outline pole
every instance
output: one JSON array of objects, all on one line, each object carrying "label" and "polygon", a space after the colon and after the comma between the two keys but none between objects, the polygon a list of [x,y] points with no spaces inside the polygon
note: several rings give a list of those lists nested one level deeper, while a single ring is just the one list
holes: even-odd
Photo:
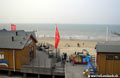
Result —
[{"label": "pole", "polygon": [[106,41],[108,41],[108,37],[109,29],[107,25],[106,32]]},{"label": "pole", "polygon": [[57,47],[56,49],[56,59],[57,57]]},{"label": "pole", "polygon": [[14,71],[15,73],[15,50],[13,50],[13,59]]}]

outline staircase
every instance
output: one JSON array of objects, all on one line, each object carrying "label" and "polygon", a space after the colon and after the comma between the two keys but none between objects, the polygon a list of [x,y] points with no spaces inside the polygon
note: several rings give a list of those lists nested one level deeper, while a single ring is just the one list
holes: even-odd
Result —
[{"label": "staircase", "polygon": [[58,61],[58,64],[57,62],[53,72],[54,75],[63,76],[65,75],[64,68],[63,64],[62,66],[60,61],[59,63]]}]

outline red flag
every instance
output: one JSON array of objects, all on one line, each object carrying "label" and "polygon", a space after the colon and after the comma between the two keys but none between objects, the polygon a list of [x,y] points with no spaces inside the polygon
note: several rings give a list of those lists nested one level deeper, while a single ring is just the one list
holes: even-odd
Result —
[{"label": "red flag", "polygon": [[11,31],[15,31],[16,29],[16,25],[12,24],[11,25]]},{"label": "red flag", "polygon": [[56,49],[58,45],[60,40],[60,36],[56,25],[56,29],[55,38],[55,47]]}]

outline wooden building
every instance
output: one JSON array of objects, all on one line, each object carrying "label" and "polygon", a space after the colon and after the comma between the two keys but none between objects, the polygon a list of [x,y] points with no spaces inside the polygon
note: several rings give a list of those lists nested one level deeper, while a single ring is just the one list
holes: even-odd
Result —
[{"label": "wooden building", "polygon": [[[10,31],[3,29],[5,30],[0,30],[0,70],[16,71],[20,71],[21,70],[21,66],[24,65],[29,64],[32,60],[33,59],[36,57],[36,44],[37,40],[34,33],[32,32],[26,32],[22,30]],[[6,64],[7,64],[9,65],[2,64],[6,62]]]},{"label": "wooden building", "polygon": [[97,59],[96,57],[97,61],[96,59],[97,65],[97,69],[99,74],[116,74],[120,75],[120,42],[106,42],[102,44],[97,44],[96,48],[97,54]]}]

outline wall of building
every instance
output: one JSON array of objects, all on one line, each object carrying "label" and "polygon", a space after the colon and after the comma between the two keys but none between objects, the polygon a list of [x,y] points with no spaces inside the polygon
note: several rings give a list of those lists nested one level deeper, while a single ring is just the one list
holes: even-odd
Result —
[{"label": "wall of building", "polygon": [[16,70],[19,71],[20,71],[22,65],[25,65],[30,63],[29,52],[29,46],[25,47],[23,48],[25,49],[20,50],[16,50],[16,60],[15,58],[16,62]]},{"label": "wall of building", "polygon": [[37,57],[36,56],[36,43],[34,39],[32,37],[32,35],[29,40],[32,40],[31,48],[33,45],[34,49],[34,57],[33,58]]},{"label": "wall of building", "polygon": [[[1,66],[0,64],[0,70],[7,70],[14,71],[14,69],[15,68],[16,71],[20,71],[22,65],[30,64],[30,52],[29,54],[30,50],[30,47],[33,47],[34,49],[34,54],[33,58],[37,57],[36,56],[36,43],[32,37],[29,37],[31,38],[27,41],[32,40],[32,44],[28,46],[25,46],[23,49],[19,50],[21,49],[15,50],[14,49],[15,55],[15,57],[13,56],[14,52],[13,54],[13,49],[0,49],[0,55],[3,54],[4,56],[5,57],[0,59],[1,60],[9,61],[8,62],[8,67],[4,66]],[[14,67],[14,63],[15,63],[15,67]]]},{"label": "wall of building", "polygon": [[[118,58],[118,59],[115,58],[117,56],[117,57],[120,56],[120,54],[117,53],[116,54],[113,52],[113,53],[98,53],[98,55],[97,55],[97,69],[99,74],[120,74],[120,66],[119,65],[120,65],[120,59]],[[108,57],[110,57],[108,58]],[[113,57],[111,58],[111,57]],[[114,53],[114,54],[113,54]]]},{"label": "wall of building", "polygon": [[29,51],[30,53],[30,48],[33,47],[34,47],[34,55],[33,60],[35,58],[36,54],[36,44],[34,40],[33,40],[34,39],[30,37],[30,38],[27,42],[31,40],[32,40],[32,43],[31,45],[27,46],[25,46],[23,50],[16,50],[16,58],[17,56],[16,61],[16,70],[20,71],[18,70],[20,70],[22,65],[25,65],[30,64],[30,55]]},{"label": "wall of building", "polygon": [[97,56],[97,69],[100,75],[101,74],[105,74],[105,70],[103,69],[105,69],[105,65],[106,59],[105,61],[106,56],[104,54],[100,54],[100,52]]},{"label": "wall of building", "polygon": [[2,68],[6,70],[9,70],[7,69],[12,70],[13,68],[13,50],[7,49],[0,49],[0,54],[3,54],[5,56],[3,57],[5,58],[1,59],[0,60],[4,60],[8,62],[8,67],[1,65],[0,64],[0,69],[2,69]]}]

